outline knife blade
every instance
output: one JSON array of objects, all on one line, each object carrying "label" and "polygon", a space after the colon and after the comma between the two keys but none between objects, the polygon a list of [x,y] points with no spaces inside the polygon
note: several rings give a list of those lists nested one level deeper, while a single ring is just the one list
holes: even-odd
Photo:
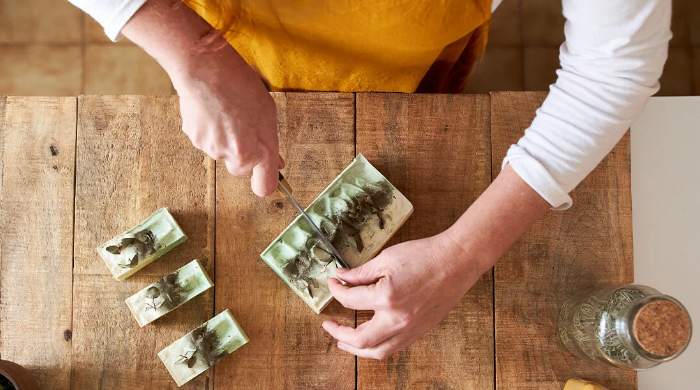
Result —
[{"label": "knife blade", "polygon": [[322,242],[326,246],[330,253],[341,266],[345,268],[350,268],[335,247],[329,241],[318,227],[312,220],[292,195],[291,188],[286,181],[282,173],[279,173],[277,192],[288,200],[298,211],[311,227],[315,234]]}]

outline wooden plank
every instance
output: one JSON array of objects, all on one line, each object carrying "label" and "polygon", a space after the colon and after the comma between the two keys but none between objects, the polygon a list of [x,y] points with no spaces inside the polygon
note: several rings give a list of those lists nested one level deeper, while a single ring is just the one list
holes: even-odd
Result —
[{"label": "wooden plank", "polygon": [[2,358],[24,365],[38,381],[41,389],[70,389],[71,347],[73,225],[75,146],[77,100],[73,98],[0,97],[0,224],[2,231],[0,238],[0,346]]},{"label": "wooden plank", "polygon": [[[434,235],[447,229],[489,185],[491,173],[489,135],[489,97],[485,95],[435,95],[357,94],[357,151],[364,154],[414,205],[414,214],[400,230],[390,244]],[[406,388],[475,389],[492,389],[494,384],[492,274],[490,270],[477,282],[463,299],[439,325],[407,350],[393,355],[386,361],[358,359],[358,389]],[[358,324],[370,319],[372,313],[358,311]]]},{"label": "wooden plank", "polygon": [[[572,294],[590,286],[614,283],[628,283],[633,281],[631,194],[630,189],[630,156],[629,135],[625,137],[599,166],[572,194],[574,206],[566,211],[551,212],[522,237],[500,261],[495,268],[496,345],[497,389],[561,389],[568,378],[578,377],[596,381],[609,388],[621,390],[636,389],[636,374],[577,359],[566,351],[560,341],[556,330],[558,310],[562,302]],[[546,93],[492,93],[492,136],[494,176],[500,171],[501,162],[511,144],[517,142],[534,117],[535,111],[546,97]]]},{"label": "wooden plank", "polygon": [[[135,97],[84,96],[79,98],[76,182],[73,373],[73,389],[177,389],[176,384],[156,355],[160,350],[213,316],[213,294],[211,290],[195,298],[172,313],[140,330],[123,300],[147,285],[196,258],[202,259],[210,275],[214,275],[214,195],[215,165],[213,161],[194,148],[181,130],[177,97]],[[164,206],[168,207],[189,238],[181,245],[123,282],[114,279],[94,248],[110,238],[135,225],[157,209]],[[182,387],[189,389],[207,389],[212,375],[210,371]]]},{"label": "wooden plank", "polygon": [[[250,343],[216,366],[215,381],[217,388],[301,389],[306,388],[355,389],[355,359],[335,348],[333,340],[321,327],[322,321],[331,318],[347,325],[354,325],[354,313],[334,302],[317,316],[258,256],[298,213],[277,194],[261,200],[251,192],[249,180],[232,177],[220,162],[217,168],[217,218],[216,255],[219,260],[216,277],[216,312],[229,308],[250,338]],[[354,159],[354,95],[330,93],[273,94],[278,108],[278,128],[281,152],[287,165],[283,171],[298,201],[305,207]]]}]

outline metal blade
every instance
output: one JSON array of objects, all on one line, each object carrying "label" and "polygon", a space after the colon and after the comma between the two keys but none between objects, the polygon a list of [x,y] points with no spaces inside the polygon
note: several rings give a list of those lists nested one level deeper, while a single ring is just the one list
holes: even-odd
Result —
[{"label": "metal blade", "polygon": [[291,191],[287,188],[285,180],[280,180],[278,188],[282,188],[289,202],[296,208],[311,227],[314,232],[327,248],[339,264],[345,268],[350,268],[346,262],[345,262],[340,254],[325,236],[315,223],[311,219],[308,215],[291,194]]}]

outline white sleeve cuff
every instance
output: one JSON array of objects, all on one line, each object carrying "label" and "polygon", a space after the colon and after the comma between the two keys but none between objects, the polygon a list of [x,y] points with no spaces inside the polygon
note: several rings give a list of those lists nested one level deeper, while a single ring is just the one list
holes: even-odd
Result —
[{"label": "white sleeve cuff", "polygon": [[564,210],[569,208],[572,204],[572,199],[562,188],[554,178],[540,162],[528,154],[526,150],[518,145],[512,145],[502,163],[502,168],[509,164],[522,179],[551,205],[553,210]]},{"label": "white sleeve cuff", "polygon": [[147,0],[127,0],[122,2],[118,8],[114,10],[110,18],[104,21],[98,19],[98,21],[102,23],[106,34],[111,40],[115,42],[123,37],[121,33],[122,29],[139,9],[143,6]]}]

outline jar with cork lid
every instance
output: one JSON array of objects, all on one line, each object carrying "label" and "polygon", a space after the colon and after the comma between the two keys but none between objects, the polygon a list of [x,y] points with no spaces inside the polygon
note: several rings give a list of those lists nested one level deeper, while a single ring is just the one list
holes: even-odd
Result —
[{"label": "jar with cork lid", "polygon": [[590,359],[616,367],[634,370],[645,370],[678,357],[688,346],[692,333],[691,319],[685,307],[677,300],[650,287],[639,285],[626,285],[590,291],[567,300],[562,306],[559,316],[558,329],[562,342],[571,353],[583,359]]}]

